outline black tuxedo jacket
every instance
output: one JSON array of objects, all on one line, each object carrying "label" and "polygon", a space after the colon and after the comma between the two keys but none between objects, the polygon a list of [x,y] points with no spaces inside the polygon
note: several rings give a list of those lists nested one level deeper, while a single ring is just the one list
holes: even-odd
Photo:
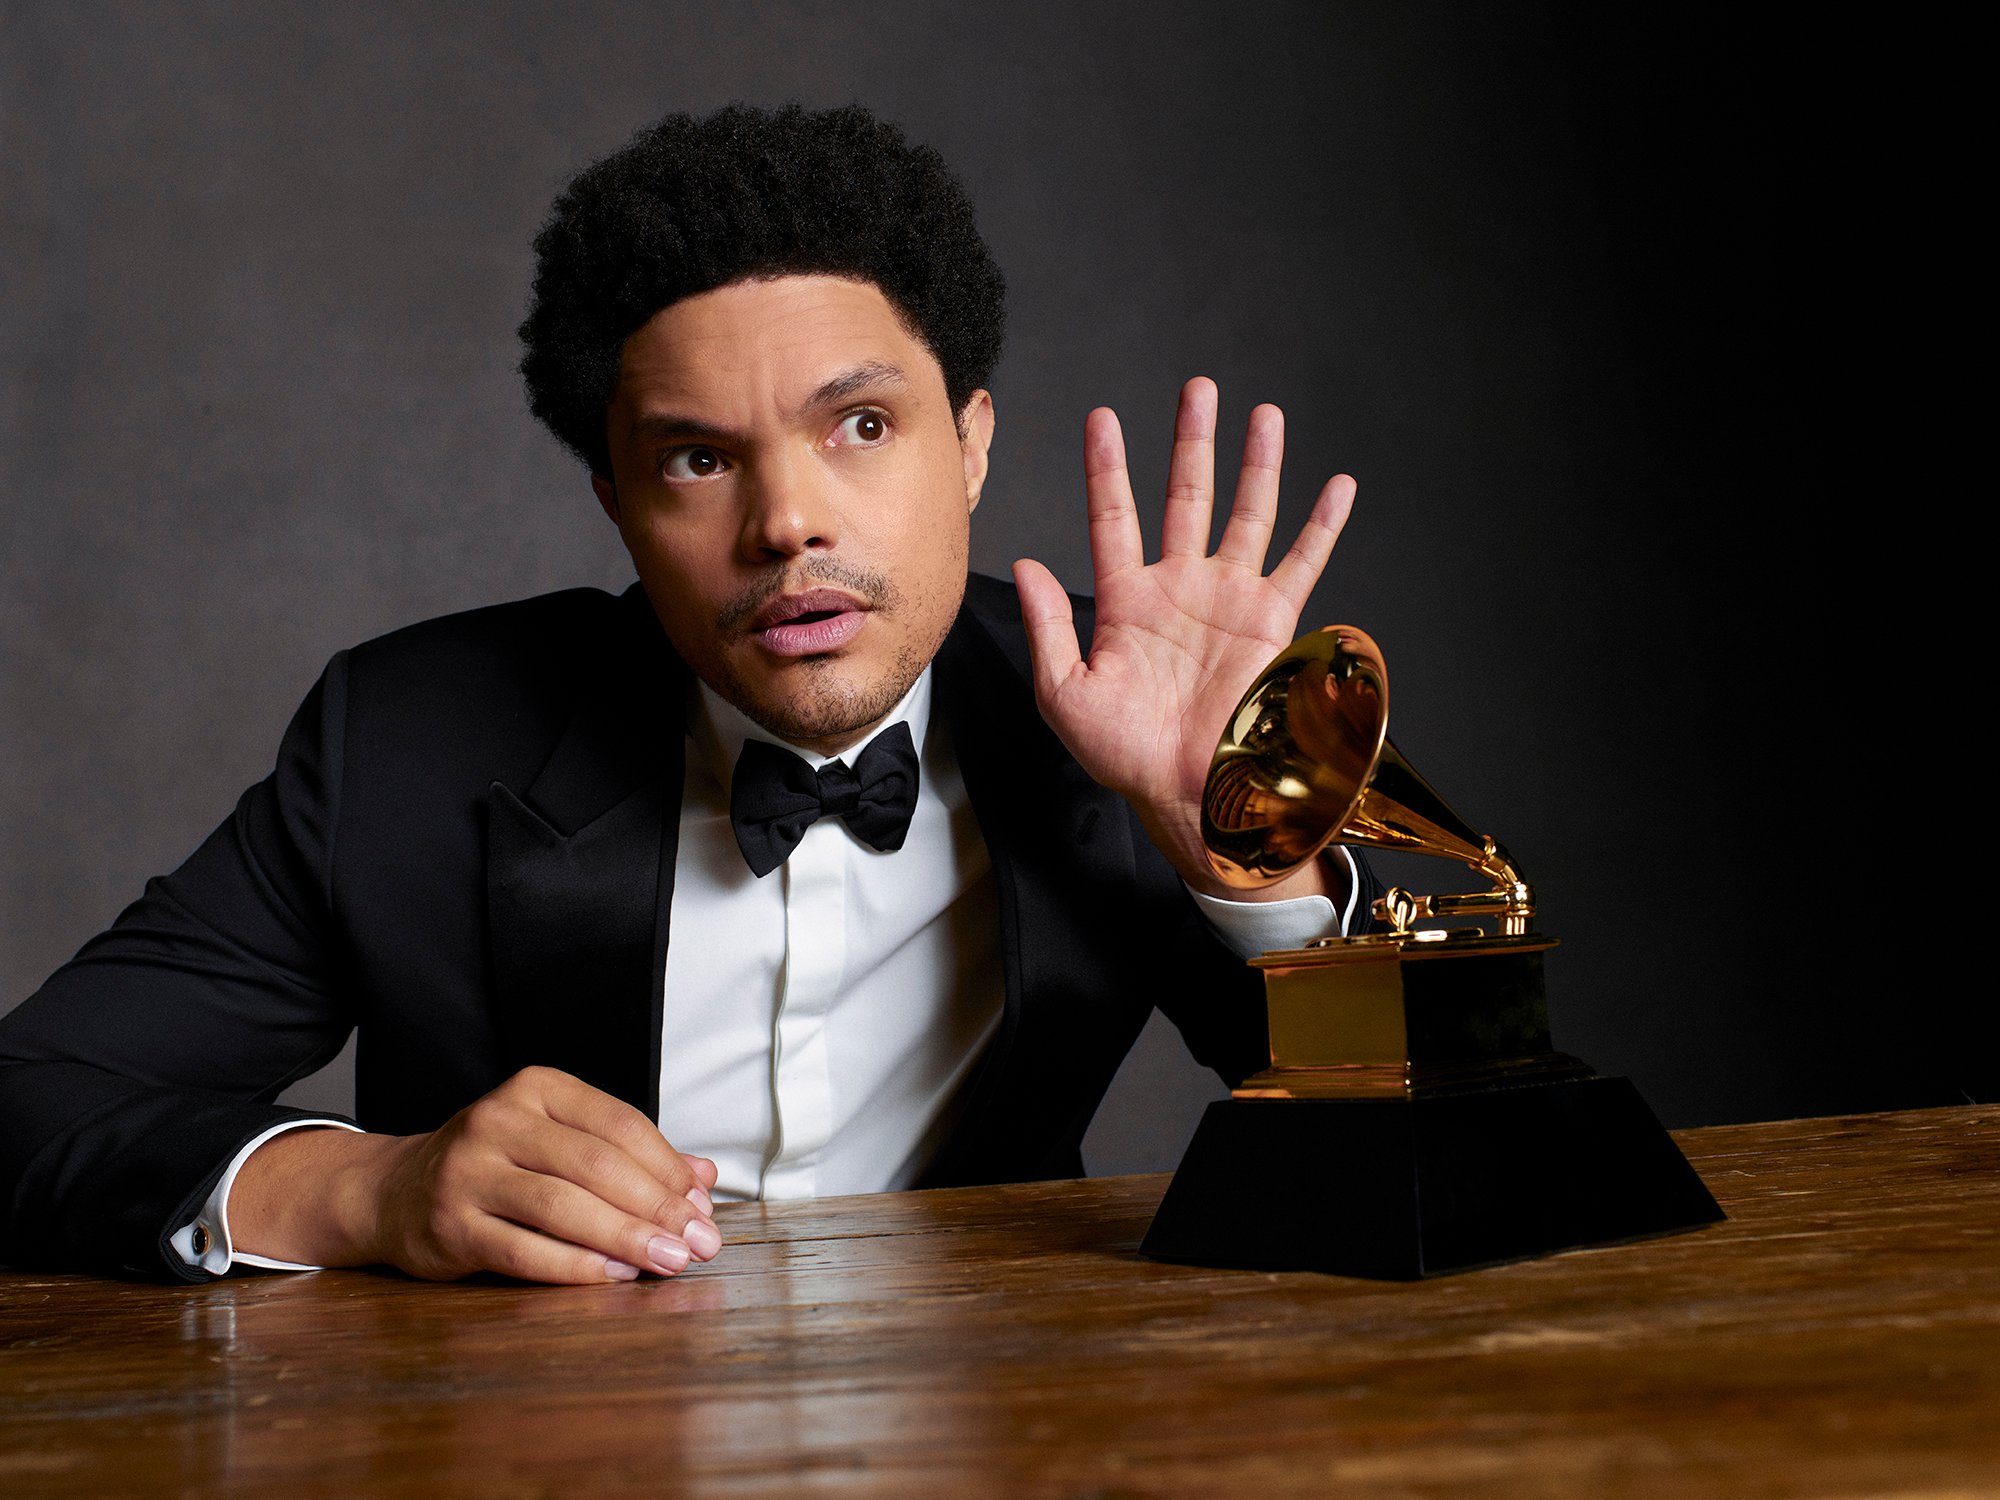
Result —
[{"label": "black tuxedo jacket", "polygon": [[[356,1118],[367,1130],[426,1132],[530,1063],[561,1068],[655,1115],[689,678],[636,585],[622,596],[577,590],[425,622],[336,656],[289,726],[275,769],[178,871],[148,883],[144,896],[0,1024],[0,1263],[88,1266],[203,1280],[168,1247],[238,1149],[270,1125],[302,1114],[270,1102],[289,1084],[328,1062],[357,1027]],[[920,1186],[1080,1175],[1079,1143],[1115,1070],[1156,1004],[1177,1023],[1195,1056],[1232,1082],[1268,1060],[1259,978],[1219,944],[1122,799],[1091,781],[1038,716],[1014,590],[977,576],[935,667],[934,714],[949,727],[997,877],[1006,999],[999,1031],[966,1087],[958,1124]]]}]

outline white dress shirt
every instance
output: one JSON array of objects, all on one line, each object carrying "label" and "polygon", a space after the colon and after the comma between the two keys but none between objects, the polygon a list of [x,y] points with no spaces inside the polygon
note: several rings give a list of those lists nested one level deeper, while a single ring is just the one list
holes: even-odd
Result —
[{"label": "white dress shirt", "polygon": [[738,756],[747,738],[783,746],[817,769],[832,761],[781,741],[701,684],[692,711],[666,963],[659,1125],[676,1147],[717,1161],[716,1199],[780,1199],[900,1189],[915,1181],[935,1153],[949,1106],[997,1028],[1004,998],[997,897],[991,864],[943,724],[931,724],[931,674],[927,670],[876,731],[838,757],[850,767],[875,736],[904,721],[921,753],[917,800],[904,846],[888,854],[866,846],[835,816],[814,821],[785,863],[760,879],[748,870],[732,830],[729,788]]},{"label": "white dress shirt", "polygon": [[[950,1131],[959,1090],[997,1028],[1004,999],[994,876],[945,726],[932,724],[929,669],[875,732],[839,757],[848,762],[893,722],[907,721],[920,755],[919,798],[904,848],[887,855],[860,843],[837,817],[815,821],[785,864],[759,880],[745,866],[729,819],[729,779],[745,738],[784,744],[699,683],[692,696],[663,1001],[659,1126],[677,1149],[717,1161],[716,1200],[796,1198],[903,1188],[918,1178]],[[1189,892],[1221,940],[1243,958],[1348,931],[1358,887],[1351,855],[1341,848],[1350,879],[1345,911],[1318,895],[1265,903],[1227,901]],[[272,1127],[236,1154],[196,1218],[170,1240],[185,1262],[219,1275],[237,1264],[276,1269],[316,1269],[233,1251],[226,1215],[229,1189],[248,1154],[284,1130],[343,1121],[303,1120]],[[786,744],[816,768],[829,759]]]}]

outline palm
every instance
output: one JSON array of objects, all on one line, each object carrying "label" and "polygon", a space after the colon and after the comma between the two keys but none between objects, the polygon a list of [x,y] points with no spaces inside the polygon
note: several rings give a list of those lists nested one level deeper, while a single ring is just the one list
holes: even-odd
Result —
[{"label": "palm", "polygon": [[1262,571],[1276,513],[1283,416],[1270,406],[1252,412],[1239,484],[1221,544],[1209,554],[1216,395],[1212,382],[1195,379],[1181,393],[1159,561],[1146,565],[1117,422],[1109,411],[1093,412],[1085,431],[1097,621],[1087,660],[1079,650],[1066,596],[1044,566],[1026,560],[1015,567],[1034,658],[1037,695],[1044,716],[1088,772],[1132,801],[1154,838],[1184,871],[1198,835],[1197,806],[1207,766],[1227,716],[1255,676],[1296,633],[1300,611],[1329,556],[1351,505],[1354,484],[1342,475],[1327,483],[1299,537],[1267,578]]},{"label": "palm", "polygon": [[1106,580],[1097,597],[1098,622],[1088,660],[1056,685],[1044,710],[1079,760],[1103,783],[1134,797],[1198,797],[1223,722],[1255,674],[1293,637],[1299,610],[1256,574],[1236,568],[1220,574],[1208,566],[1171,559]]}]

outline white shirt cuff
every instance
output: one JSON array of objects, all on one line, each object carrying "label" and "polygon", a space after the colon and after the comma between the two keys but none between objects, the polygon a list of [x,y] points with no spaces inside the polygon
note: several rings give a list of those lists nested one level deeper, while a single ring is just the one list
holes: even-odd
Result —
[{"label": "white shirt cuff", "polygon": [[1347,864],[1348,892],[1344,909],[1337,913],[1332,900],[1318,894],[1271,902],[1235,901],[1208,896],[1188,888],[1202,914],[1225,945],[1245,960],[1266,952],[1299,948],[1316,939],[1347,935],[1359,892],[1358,870],[1348,849],[1335,845],[1329,852],[1338,853]]},{"label": "white shirt cuff", "polygon": [[236,1265],[283,1270],[318,1270],[319,1266],[288,1262],[233,1251],[228,1224],[227,1197],[242,1166],[257,1149],[281,1133],[302,1128],[331,1126],[360,1133],[359,1127],[338,1119],[308,1119],[283,1122],[256,1136],[234,1156],[193,1222],[180,1228],[170,1238],[170,1244],[188,1266],[196,1266],[218,1277]]}]

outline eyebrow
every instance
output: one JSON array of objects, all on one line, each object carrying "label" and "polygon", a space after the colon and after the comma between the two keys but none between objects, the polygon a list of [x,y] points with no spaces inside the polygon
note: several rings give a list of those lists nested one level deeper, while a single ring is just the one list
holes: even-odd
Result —
[{"label": "eyebrow", "polygon": [[[796,409],[801,416],[838,404],[862,392],[886,389],[908,390],[910,383],[902,369],[885,361],[868,361],[834,375],[813,390]],[[738,446],[745,440],[742,433],[704,421],[667,412],[642,414],[633,420],[631,430],[634,437],[690,443],[712,442],[724,446]]]},{"label": "eyebrow", "polygon": [[808,411],[839,403],[866,390],[887,387],[907,389],[909,384],[907,377],[899,367],[883,361],[868,361],[829,379],[816,389],[802,405],[801,411]]}]

